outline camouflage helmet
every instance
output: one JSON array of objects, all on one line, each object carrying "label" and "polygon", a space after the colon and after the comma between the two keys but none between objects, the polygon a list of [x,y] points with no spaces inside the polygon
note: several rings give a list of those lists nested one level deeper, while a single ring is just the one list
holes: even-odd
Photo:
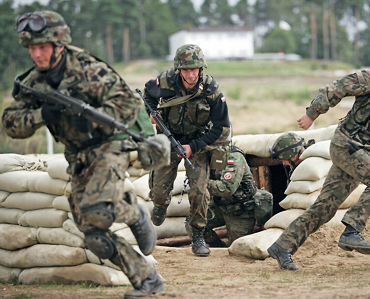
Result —
[{"label": "camouflage helmet", "polygon": [[305,146],[305,143],[303,138],[292,132],[287,132],[289,133],[285,133],[278,137],[272,146],[270,146],[270,151],[272,158],[272,159],[285,160],[289,160],[297,154],[300,154]]},{"label": "camouflage helmet", "polygon": [[199,46],[192,44],[188,44],[182,46],[177,49],[174,59],[174,66],[175,70],[178,69],[186,69],[207,68],[207,65],[203,52]]},{"label": "camouflage helmet", "polygon": [[28,47],[32,45],[42,44],[52,42],[56,46],[61,46],[70,44],[71,42],[70,30],[68,26],[61,15],[55,12],[46,10],[44,11],[40,11],[33,13],[25,14],[18,18],[16,26],[17,31],[19,34],[19,43],[24,47]]}]

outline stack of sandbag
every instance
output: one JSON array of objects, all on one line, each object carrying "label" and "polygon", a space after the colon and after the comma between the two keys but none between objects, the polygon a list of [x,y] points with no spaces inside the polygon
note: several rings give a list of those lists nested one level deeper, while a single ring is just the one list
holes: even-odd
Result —
[{"label": "stack of sandbag", "polygon": [[[157,234],[157,238],[161,239],[187,235],[184,224],[186,216],[189,215],[190,206],[188,196],[189,185],[184,186],[185,178],[185,171],[184,160],[179,165],[176,179],[175,180],[172,192],[172,197],[171,202],[167,210],[167,218],[161,226],[155,226]],[[132,183],[134,191],[138,198],[139,203],[143,204],[147,208],[150,213],[153,208],[153,203],[149,197],[149,172],[143,169],[140,162],[137,158],[137,152],[132,152],[130,158],[130,166],[127,172],[129,173],[129,179]],[[179,202],[180,196],[182,201]],[[183,194],[181,198],[181,193]]]},{"label": "stack of sandbag", "polygon": [[[0,159],[0,279],[4,281],[18,279],[21,284],[41,284],[53,282],[67,283],[86,282],[92,282],[102,285],[122,285],[129,284],[127,277],[113,264],[108,260],[101,260],[85,247],[84,234],[75,226],[67,198],[71,191],[70,176],[66,173],[67,163],[63,155],[22,156],[15,154],[1,154]],[[135,239],[130,230],[125,224],[114,223],[110,229],[119,235],[124,237],[140,252]],[[151,256],[146,257],[150,264],[155,265],[157,261]]]},{"label": "stack of sandbag", "polygon": [[[311,130],[309,136],[304,136],[305,140],[315,139],[316,143],[307,148],[299,158],[303,160],[294,171],[291,176],[291,181],[285,190],[286,198],[279,203],[285,210],[275,215],[267,221],[264,226],[265,230],[258,233],[241,238],[235,241],[229,249],[229,253],[243,255],[257,259],[263,259],[268,257],[267,248],[271,246],[278,238],[289,224],[303,213],[308,207],[312,205],[319,195],[327,174],[332,164],[329,151],[330,143],[335,126],[324,129]],[[358,202],[359,198],[365,187],[362,183],[358,188],[354,190],[341,206],[333,218],[324,225],[332,227],[345,227],[340,221],[349,207]],[[280,134],[274,134],[274,138],[268,138],[267,146],[271,145]],[[303,137],[305,132],[295,132]],[[328,140],[319,141],[324,137]],[[266,154],[266,148],[262,153]],[[239,138],[238,142],[243,142]],[[316,132],[320,134],[317,137]]]}]

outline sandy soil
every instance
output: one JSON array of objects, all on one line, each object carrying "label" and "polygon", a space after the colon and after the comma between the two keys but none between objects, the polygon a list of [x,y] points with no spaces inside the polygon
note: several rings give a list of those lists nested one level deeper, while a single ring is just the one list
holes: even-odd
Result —
[{"label": "sandy soil", "polygon": [[[280,298],[288,299],[307,298],[327,299],[332,298],[370,298],[370,284],[367,273],[370,269],[370,260],[368,256],[355,252],[347,252],[340,249],[336,244],[342,231],[324,227],[312,235],[294,256],[294,260],[301,268],[295,272],[280,270],[275,260],[268,258],[264,260],[255,260],[242,256],[230,256],[227,249],[212,248],[210,257],[197,257],[192,254],[190,247],[171,247],[157,246],[153,254],[158,262],[157,270],[163,277],[165,281],[165,290],[151,297],[164,299],[177,298]],[[123,298],[123,293],[131,287],[109,287],[53,286],[27,286],[6,284],[0,286],[0,298],[38,298],[42,299],[83,298],[97,299],[102,298]],[[363,235],[370,240],[370,225]]]}]

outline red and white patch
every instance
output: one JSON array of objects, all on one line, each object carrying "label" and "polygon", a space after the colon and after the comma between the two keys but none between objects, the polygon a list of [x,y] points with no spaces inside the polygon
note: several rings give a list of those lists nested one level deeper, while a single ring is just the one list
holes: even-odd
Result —
[{"label": "red and white patch", "polygon": [[227,163],[229,165],[234,165],[234,160],[228,160]]},{"label": "red and white patch", "polygon": [[222,97],[221,100],[221,102],[226,102],[226,98],[224,97]]},{"label": "red and white patch", "polygon": [[156,78],[156,83],[157,87],[159,84],[159,80],[160,79]]},{"label": "red and white patch", "polygon": [[232,179],[233,176],[232,173],[228,172],[224,174],[224,178],[225,180],[229,180]]}]

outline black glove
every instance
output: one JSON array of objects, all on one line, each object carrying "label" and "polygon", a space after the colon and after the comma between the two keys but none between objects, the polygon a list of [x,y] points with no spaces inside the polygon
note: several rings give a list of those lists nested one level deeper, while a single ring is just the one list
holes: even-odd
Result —
[{"label": "black glove", "polygon": [[77,115],[73,115],[71,119],[72,124],[79,132],[84,133],[90,133],[93,129],[93,123],[82,116]]},{"label": "black glove", "polygon": [[64,108],[64,106],[63,105],[59,105],[45,104],[42,106],[41,113],[42,117],[47,124],[55,125],[56,124],[60,121],[62,113],[62,111]]}]

